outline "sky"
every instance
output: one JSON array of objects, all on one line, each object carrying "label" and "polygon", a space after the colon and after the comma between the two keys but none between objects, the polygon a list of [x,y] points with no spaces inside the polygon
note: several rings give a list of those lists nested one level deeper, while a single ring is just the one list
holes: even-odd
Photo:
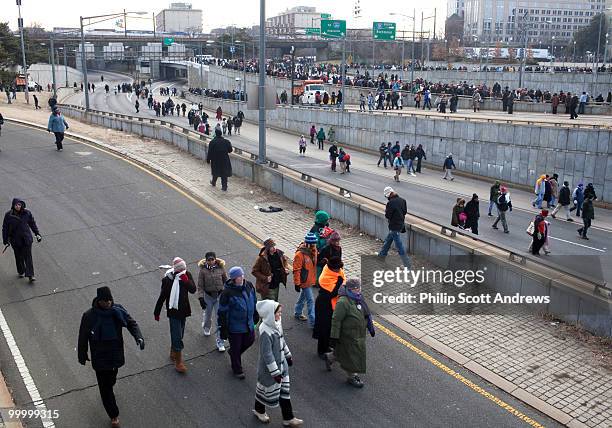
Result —
[{"label": "sky", "polygon": [[[266,17],[273,16],[290,7],[304,5],[316,7],[318,12],[329,13],[336,19],[345,19],[349,28],[371,28],[371,21],[380,21],[397,22],[398,31],[412,28],[412,21],[398,16],[389,16],[390,11],[411,16],[415,7],[417,18],[417,32],[420,28],[421,11],[427,16],[433,15],[434,8],[437,8],[437,26],[436,31],[440,36],[443,32],[446,10],[446,0],[433,0],[426,2],[428,9],[419,8],[424,2],[413,0],[394,0],[383,2],[379,0],[361,0],[362,18],[353,19],[353,9],[356,0],[266,0]],[[127,3],[125,0],[86,1],[66,0],[22,0],[22,16],[26,26],[37,23],[49,30],[55,27],[79,27],[79,16],[90,16],[122,12]],[[227,4],[215,1],[192,0],[193,9],[203,9],[203,21],[204,31],[231,25],[239,27],[259,25],[259,0],[233,0]],[[128,10],[148,12],[149,20],[128,18],[128,29],[141,29],[152,30],[152,14],[168,7],[172,0],[132,0]],[[18,8],[13,0],[3,0],[1,21],[8,21],[11,28],[17,30]],[[426,20],[423,27],[425,31],[433,25],[433,19]],[[98,26],[100,28],[112,28],[113,20]]]}]

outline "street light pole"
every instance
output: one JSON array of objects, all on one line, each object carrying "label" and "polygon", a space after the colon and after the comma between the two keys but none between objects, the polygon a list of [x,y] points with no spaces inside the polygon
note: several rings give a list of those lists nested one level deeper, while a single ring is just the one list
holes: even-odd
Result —
[{"label": "street light pole", "polygon": [[65,43],[63,48],[64,52],[64,57],[65,75],[65,85],[67,89],[69,86],[68,76],[67,61],[67,47]]},{"label": "street light pole", "polygon": [[294,72],[295,66],[294,62],[295,58],[295,47],[291,45],[291,84],[290,89],[291,105],[294,105],[294,98],[293,94],[294,82]]},{"label": "street light pole", "polygon": [[83,18],[81,15],[80,20],[81,42],[81,57],[83,77],[84,87],[83,85],[83,90],[85,93],[85,106],[87,112],[90,107],[89,95],[88,90],[88,85],[87,68],[85,50],[84,32],[83,23]]},{"label": "street light pole", "polygon": [[413,18],[412,16],[413,22],[413,29],[412,46],[412,50],[411,71],[411,85],[412,87],[412,82],[414,82],[414,70],[415,54],[414,49],[415,41],[415,37],[416,17],[416,9],[413,9]]},{"label": "street light pole", "polygon": [[25,78],[25,85],[24,94],[26,103],[29,104],[29,87],[28,89],[29,84],[28,79],[26,58],[25,51],[24,35],[23,24],[23,20],[21,16],[21,0],[15,0],[18,7],[18,26],[19,28],[21,41],[22,59],[23,70]]},{"label": "street light pole", "polygon": [[52,80],[53,94],[54,98],[57,98],[57,86],[56,79],[55,66],[55,62],[54,41],[53,34],[51,31],[50,40],[50,44],[51,62]]},{"label": "street light pole", "polygon": [[259,44],[259,76],[258,96],[259,118],[259,154],[257,163],[262,164],[266,164],[266,122],[265,99],[265,78],[266,74],[265,65],[265,31],[266,27],[265,10],[265,0],[260,0],[260,21]]}]

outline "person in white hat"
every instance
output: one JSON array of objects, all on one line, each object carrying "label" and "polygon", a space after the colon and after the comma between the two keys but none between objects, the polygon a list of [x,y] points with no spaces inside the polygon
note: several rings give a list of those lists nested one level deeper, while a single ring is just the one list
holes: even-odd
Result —
[{"label": "person in white hat", "polygon": [[382,258],[386,257],[390,248],[392,243],[394,243],[401,258],[406,268],[410,268],[410,260],[404,248],[401,235],[406,232],[405,225],[405,217],[407,213],[407,202],[397,194],[392,187],[388,186],[383,190],[384,195],[388,200],[385,211],[385,216],[388,221],[389,233],[385,239],[382,247],[377,256]]}]

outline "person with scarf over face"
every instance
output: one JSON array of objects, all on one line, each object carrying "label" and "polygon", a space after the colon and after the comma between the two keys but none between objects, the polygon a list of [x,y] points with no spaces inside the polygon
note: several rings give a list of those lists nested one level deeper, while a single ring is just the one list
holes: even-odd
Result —
[{"label": "person with scarf over face", "polygon": [[112,427],[119,427],[119,410],[117,406],[113,388],[115,384],[119,368],[125,364],[124,349],[122,331],[125,327],[134,338],[140,349],[144,350],[145,344],[144,339],[137,323],[121,305],[114,303],[111,291],[106,285],[97,289],[97,294],[92,303],[92,307],[83,314],[80,325],[77,350],[79,363],[84,366],[89,359],[88,354],[88,347],[91,352],[91,359],[92,367],[95,371],[99,389],[103,405],[110,419]]},{"label": "person with scarf over face", "polygon": [[187,317],[191,316],[191,310],[189,302],[188,293],[194,294],[197,290],[191,273],[187,269],[185,261],[179,257],[175,257],[173,261],[173,267],[167,270],[162,280],[160,295],[155,306],[154,313],[155,320],[159,322],[162,306],[165,304],[169,321],[171,341],[170,359],[175,363],[175,368],[178,373],[186,373],[186,366],[184,365],[182,351],[184,347],[183,340],[186,321]]},{"label": "person with scarf over face", "polygon": [[283,426],[296,427],[303,425],[303,420],[296,418],[293,413],[290,397],[290,388],[289,367],[293,364],[292,355],[285,341],[282,325],[282,306],[277,302],[268,299],[257,302],[256,309],[261,320],[259,327],[259,356],[256,391],[256,396],[253,413],[258,420],[263,423],[270,423],[270,418],[266,412],[266,407],[274,408],[280,405],[283,419]]},{"label": "person with scarf over face", "polygon": [[315,322],[313,332],[313,338],[318,339],[317,352],[321,359],[325,360],[325,353],[329,352],[329,341],[333,312],[338,299],[338,291],[340,287],[346,280],[343,268],[343,263],[339,257],[331,257],[326,265],[323,269],[319,279],[320,290],[315,302]]},{"label": "person with scarf over face", "polygon": [[359,279],[352,278],[347,280],[345,285],[340,287],[338,293],[339,297],[332,318],[330,343],[334,351],[326,354],[326,366],[329,371],[334,362],[338,361],[343,369],[347,374],[347,382],[353,386],[361,389],[364,385],[357,373],[366,373],[366,330],[372,337],[376,336],[371,313],[361,292],[361,284]]}]

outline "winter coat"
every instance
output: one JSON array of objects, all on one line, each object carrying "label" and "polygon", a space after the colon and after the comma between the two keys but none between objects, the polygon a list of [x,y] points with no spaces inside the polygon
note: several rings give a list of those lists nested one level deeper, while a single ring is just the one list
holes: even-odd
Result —
[{"label": "winter coat", "polygon": [[325,266],[319,278],[319,285],[320,287],[318,295],[315,301],[315,323],[313,333],[313,338],[317,339],[320,337],[329,337],[331,326],[333,312],[338,300],[338,292],[341,285],[347,280],[343,268],[337,273]]},{"label": "winter coat", "polygon": [[197,289],[197,294],[198,298],[204,297],[204,292],[215,299],[223,289],[225,282],[228,280],[225,268],[225,260],[217,258],[210,269],[206,267],[206,258],[199,261],[198,265],[200,269],[198,276]]},{"label": "winter coat", "polygon": [[570,205],[570,191],[569,187],[565,186],[562,186],[559,192],[559,203],[560,205],[565,206]]},{"label": "winter coat", "polygon": [[122,330],[124,326],[136,340],[143,338],[137,323],[120,304],[113,304],[111,308],[107,310],[102,309],[97,305],[98,299],[94,298],[90,309],[83,314],[79,330],[77,350],[79,361],[87,361],[88,346],[91,352],[91,362],[94,370],[110,370],[122,367],[125,363]]},{"label": "winter coat", "polygon": [[218,324],[221,334],[221,338],[227,339],[230,333],[248,333],[254,331],[254,326],[259,320],[259,316],[255,308],[257,300],[254,287],[250,281],[244,280],[243,285],[236,285],[234,280],[230,279],[225,284],[224,289],[219,298],[219,305],[217,315]]},{"label": "winter coat", "polygon": [[[156,317],[160,315],[162,307],[165,303],[168,318],[185,319],[191,315],[191,309],[188,296],[188,293],[194,294],[196,291],[196,286],[190,271],[185,271],[188,278],[187,281],[180,280],[179,298],[178,309],[169,309],[169,302],[175,274],[172,272],[167,273],[162,280],[160,294],[155,306],[154,313]],[[182,271],[179,275],[183,275]]]},{"label": "winter coat", "polygon": [[232,146],[230,141],[220,136],[215,136],[209,144],[206,161],[211,164],[211,172],[213,176],[220,177],[232,177],[232,168],[229,155],[233,150]]},{"label": "winter coat", "polygon": [[70,128],[65,120],[63,115],[51,114],[49,119],[47,128],[52,132],[59,132],[63,133],[66,129]]},{"label": "winter coat", "polygon": [[582,209],[581,217],[584,219],[589,219],[593,220],[594,218],[594,212],[593,201],[590,199],[586,199],[583,204]]},{"label": "winter coat", "polygon": [[551,189],[551,195],[556,198],[558,198],[558,182],[556,179],[552,178],[549,181]]},{"label": "winter coat", "polygon": [[410,149],[407,147],[405,147],[401,152],[401,156],[402,160],[406,161],[410,159]]},{"label": "winter coat", "polygon": [[405,200],[399,196],[395,195],[387,201],[385,212],[385,216],[388,221],[388,226],[390,231],[401,231],[405,226],[405,216],[407,213],[407,205]]},{"label": "winter coat", "polygon": [[449,169],[456,168],[456,167],[452,158],[451,157],[447,157],[444,162],[443,169]]},{"label": "winter coat", "polygon": [[356,302],[346,296],[341,296],[333,312],[330,337],[338,340],[334,350],[335,357],[345,371],[351,373],[366,373],[366,343],[367,321],[362,310],[358,309]]},{"label": "winter coat", "polygon": [[499,183],[495,183],[495,184],[491,186],[490,191],[490,201],[496,201],[500,193],[500,185]]},{"label": "winter coat", "polygon": [[[33,238],[31,232],[32,230],[35,235],[40,235],[39,231],[33,216],[30,211],[26,209],[26,205],[24,201],[17,198],[14,198],[12,202],[11,209],[5,213],[2,228],[2,239],[4,245],[10,244],[14,248],[29,246],[33,243]],[[15,212],[13,208],[17,202],[21,202],[22,208],[19,213]]]},{"label": "winter coat", "polygon": [[309,288],[316,284],[317,278],[317,249],[311,250],[305,243],[301,243],[296,251],[293,262],[293,270],[294,284],[302,288]]},{"label": "winter coat", "polygon": [[321,129],[320,129],[317,134],[317,139],[320,141],[324,141],[326,138],[325,132]]},{"label": "winter coat", "polygon": [[459,219],[459,215],[464,209],[463,207],[457,204],[453,207],[452,213],[451,224],[453,226],[458,226],[462,224]]},{"label": "winter coat", "polygon": [[594,200],[598,199],[594,188],[592,184],[587,184],[587,185],[584,191],[584,198],[590,197]]},{"label": "winter coat", "polygon": [[338,256],[341,260],[342,256],[342,247],[335,247],[329,244],[326,244],[317,255],[317,279],[319,278],[324,267],[327,263],[331,257]]},{"label": "winter coat", "polygon": [[271,282],[266,281],[268,276],[273,276],[272,268],[269,260],[269,256],[266,252],[266,248],[262,248],[252,269],[251,273],[256,279],[255,287],[257,292],[263,296],[267,295],[270,288],[277,288],[279,284],[284,284],[286,287],[287,279],[287,274],[285,269],[289,270],[289,263],[288,259],[281,250],[277,249],[276,251],[280,259],[281,269],[278,273],[277,284],[273,283],[275,279],[274,277]]},{"label": "winter coat", "polygon": [[465,223],[466,229],[477,223],[480,216],[479,211],[479,201],[475,200],[469,200],[465,206],[464,211],[467,216],[466,225]]},{"label": "winter coat", "polygon": [[584,192],[580,187],[576,187],[572,195],[572,198],[578,202],[579,204],[584,202]]}]

